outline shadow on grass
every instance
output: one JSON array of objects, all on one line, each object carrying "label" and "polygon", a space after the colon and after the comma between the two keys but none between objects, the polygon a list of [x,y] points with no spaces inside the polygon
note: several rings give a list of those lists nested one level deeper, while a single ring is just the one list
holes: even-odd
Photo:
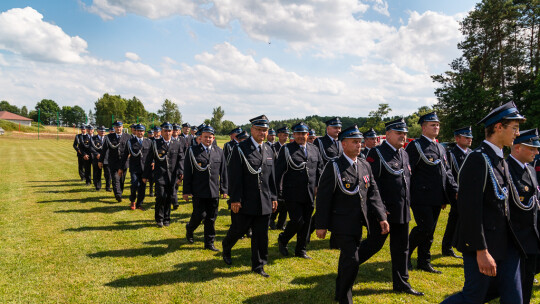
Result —
[{"label": "shadow on grass", "polygon": [[52,200],[46,200],[36,202],[38,203],[65,203],[76,202],[81,203],[98,202],[110,204],[117,204],[117,202],[114,198],[114,196],[109,196],[88,197],[82,198],[68,198]]},{"label": "shadow on grass", "polygon": [[96,207],[88,209],[75,209],[61,210],[53,211],[56,213],[107,213],[107,214],[119,212],[124,211],[129,209],[129,207],[125,206],[107,206],[103,207]]},{"label": "shadow on grass", "polygon": [[26,182],[33,183],[65,183],[69,182],[74,183],[81,183],[83,182],[79,179],[65,179],[63,180],[36,180],[28,181]]},{"label": "shadow on grass", "polygon": [[[135,230],[143,228],[151,227],[155,227],[154,221],[149,220],[147,221],[141,221],[137,223],[125,222],[126,221],[115,222],[115,225],[103,226],[87,226],[76,228],[69,228],[62,231],[69,232],[73,232],[96,231],[106,231],[129,230]],[[124,208],[126,207],[121,207]]]},{"label": "shadow on grass", "polygon": [[[221,269],[225,269],[229,267],[219,258],[209,260],[188,262],[175,265],[175,270],[150,274],[138,275],[127,278],[118,279],[105,284],[106,286],[118,288],[133,287],[143,287],[169,285],[182,282],[193,283],[210,281],[216,279],[234,277],[250,273],[251,271],[245,270],[229,272],[220,271]],[[249,254],[249,249],[243,249],[243,254]]]},{"label": "shadow on grass", "polygon": [[[332,303],[335,293],[335,282],[337,274],[336,273],[322,275],[305,277],[299,277],[292,280],[289,284],[296,285],[306,285],[302,288],[300,287],[271,293],[267,293],[249,298],[242,302],[247,304],[272,303]],[[353,290],[353,296],[363,296],[377,294],[387,294],[394,292],[390,289],[382,289],[362,288],[362,282],[367,282],[358,277]]]},{"label": "shadow on grass", "polygon": [[155,257],[160,256],[179,250],[182,243],[180,239],[176,238],[171,238],[158,241],[154,241],[146,242],[143,244],[152,245],[166,245],[165,247],[161,246],[156,246],[140,248],[126,249],[103,251],[90,254],[87,255],[92,258],[113,257],[132,257],[147,256],[151,256]]}]

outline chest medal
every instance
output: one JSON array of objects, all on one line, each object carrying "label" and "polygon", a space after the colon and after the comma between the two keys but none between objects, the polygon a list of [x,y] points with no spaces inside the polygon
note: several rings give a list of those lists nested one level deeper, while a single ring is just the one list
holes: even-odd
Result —
[{"label": "chest medal", "polygon": [[526,192],[530,191],[529,190],[529,187],[528,186],[524,186],[525,193]]}]

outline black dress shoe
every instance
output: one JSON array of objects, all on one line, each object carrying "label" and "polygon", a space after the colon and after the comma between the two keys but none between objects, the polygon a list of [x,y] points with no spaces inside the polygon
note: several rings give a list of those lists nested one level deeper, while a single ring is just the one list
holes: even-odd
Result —
[{"label": "black dress shoe", "polygon": [[162,222],[157,222],[157,226],[160,228],[162,228],[164,225],[164,223]]},{"label": "black dress shoe", "polygon": [[244,235],[248,238],[251,238],[252,236],[252,232],[251,228],[249,229],[248,229],[247,233]]},{"label": "black dress shoe", "polygon": [[276,229],[276,225],[275,222],[271,221],[273,222],[270,222],[269,226],[270,230],[275,230]]},{"label": "black dress shoe", "polygon": [[154,197],[154,193],[150,192],[152,193],[149,193],[149,197]]},{"label": "black dress shoe", "polygon": [[407,262],[407,266],[408,270],[413,270],[413,266],[410,257]]},{"label": "black dress shoe", "polygon": [[194,236],[192,231],[190,231],[189,226],[189,224],[186,224],[186,241],[187,239],[188,243],[193,244],[194,242]]},{"label": "black dress shoe", "polygon": [[179,205],[173,205],[172,210],[177,210],[179,207]]},{"label": "black dress shoe", "polygon": [[282,241],[283,233],[280,233],[278,237],[278,244],[279,252],[284,256],[288,256],[289,254],[287,246],[287,244],[286,244]]},{"label": "black dress shoe", "polygon": [[433,267],[429,262],[428,264],[422,265],[418,265],[417,268],[424,271],[437,274],[442,274],[442,272],[433,268]]},{"label": "black dress shoe", "polygon": [[394,290],[397,292],[404,293],[416,296],[424,296],[424,293],[422,292],[417,291],[412,288],[408,288],[410,289],[398,290]]},{"label": "black dress shoe", "polygon": [[218,250],[214,245],[215,244],[211,244],[209,245],[205,245],[204,249],[213,251],[218,252],[219,252],[219,248]]},{"label": "black dress shoe", "polygon": [[453,250],[451,247],[450,249],[444,250],[442,251],[442,255],[445,256],[461,259],[462,259],[462,257],[457,255]]},{"label": "black dress shoe", "polygon": [[305,259],[311,260],[313,258],[309,256],[305,253],[295,253],[295,257],[299,257]]},{"label": "black dress shoe", "polygon": [[107,193],[108,192],[112,192],[112,189],[108,188],[106,188]]},{"label": "black dress shoe", "polygon": [[254,270],[254,272],[266,278],[270,277],[269,276],[263,269],[256,269],[258,270]]},{"label": "black dress shoe", "polygon": [[162,224],[165,226],[170,226],[170,222],[166,221]]},{"label": "black dress shoe", "polygon": [[224,250],[222,254],[223,261],[228,265],[231,265],[232,264],[232,260],[230,251],[228,251]]},{"label": "black dress shoe", "polygon": [[122,198],[123,197],[119,196],[114,197],[116,198],[117,202],[122,202]]}]

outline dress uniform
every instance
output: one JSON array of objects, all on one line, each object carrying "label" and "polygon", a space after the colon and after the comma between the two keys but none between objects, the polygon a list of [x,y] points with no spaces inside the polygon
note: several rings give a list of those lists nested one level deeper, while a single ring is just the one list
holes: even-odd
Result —
[{"label": "dress uniform", "polygon": [[[284,255],[288,255],[288,250],[287,245],[290,239],[296,234],[297,240],[295,251],[295,256],[305,258],[310,258],[306,253],[306,249],[312,214],[313,214],[316,189],[323,167],[322,159],[317,148],[312,144],[307,142],[307,135],[306,137],[287,144],[282,147],[277,160],[275,169],[276,175],[276,183],[286,206],[290,219],[284,231],[278,237],[279,250]],[[305,123],[301,122],[292,127],[293,133],[308,134],[309,128]]]},{"label": "dress uniform", "polygon": [[226,264],[231,264],[231,249],[247,230],[248,226],[252,228],[251,249],[251,265],[253,271],[265,277],[269,276],[264,270],[264,266],[267,262],[268,254],[268,226],[270,215],[277,206],[277,196],[274,178],[274,153],[263,141],[267,131],[269,122],[265,114],[250,120],[252,126],[251,130],[252,136],[238,144],[234,149],[229,165],[229,190],[231,202],[231,209],[238,212],[236,221],[233,221],[222,243],[223,251],[223,259]]},{"label": "dress uniform", "polygon": [[[372,127],[371,129],[363,133],[364,141],[366,141],[366,139],[376,139],[377,137],[377,135],[374,129]],[[361,157],[366,158],[370,150],[376,146],[376,142],[375,141],[375,145],[368,147],[368,145],[366,145],[364,149],[362,149],[361,153]]]},{"label": "dress uniform", "polygon": [[[406,151],[409,156],[410,165],[412,170],[411,183],[411,206],[417,225],[411,231],[409,237],[409,267],[412,267],[410,263],[413,251],[418,247],[418,251],[417,268],[432,273],[442,273],[434,269],[431,263],[431,255],[430,251],[433,240],[434,233],[442,206],[447,204],[454,200],[457,192],[457,186],[452,175],[449,163],[446,157],[446,151],[441,145],[423,134],[420,138],[416,139],[407,146]],[[428,122],[439,122],[436,112],[432,112],[421,116],[418,123],[421,125]]]},{"label": "dress uniform", "polygon": [[[185,138],[181,137],[180,137],[178,133],[180,133],[181,127],[179,124],[174,123],[172,124],[173,132],[173,137],[170,139],[173,141],[178,141],[180,144],[182,151],[182,155],[185,155],[185,153],[188,147],[186,143],[185,142]],[[174,197],[172,205],[173,210],[177,210],[179,206],[178,197],[178,195],[179,183],[176,183],[175,186]],[[176,138],[174,135],[176,132]]]},{"label": "dress uniform", "polygon": [[271,127],[268,131],[268,134],[266,143],[271,147],[272,147],[275,142],[275,138],[277,134],[275,130],[272,128]]},{"label": "dress uniform", "polygon": [[80,147],[82,154],[85,181],[87,186],[91,186],[91,170],[92,164],[91,141],[91,131],[93,134],[93,126],[89,125],[86,125],[86,134],[82,138]]},{"label": "dress uniform", "polygon": [[[286,219],[287,221],[287,211],[286,204],[283,199],[281,195],[278,195],[278,206],[276,212],[272,213],[270,220],[269,225],[271,229],[275,229],[284,230]],[[281,143],[281,139],[272,144],[272,148],[274,152],[274,158],[277,160],[279,154],[282,148],[288,141],[282,142]],[[280,134],[286,134],[288,139],[290,132],[288,126],[283,126],[277,130],[278,138]],[[275,222],[277,218],[277,223]]]},{"label": "dress uniform", "polygon": [[[152,197],[154,196],[154,186],[153,179],[154,178],[150,177],[147,183],[148,183],[149,187],[149,196]],[[149,129],[148,132],[148,138],[152,143],[153,144],[154,139],[155,141],[154,133],[153,129]]]},{"label": "dress uniform", "polygon": [[316,138],[317,138],[316,133],[314,129],[311,129],[308,134],[308,142],[313,144]]},{"label": "dress uniform", "polygon": [[193,145],[197,145],[198,144],[197,139],[197,135],[199,128],[200,128],[205,124],[203,124],[199,126],[191,126],[191,135],[189,143],[189,146]]},{"label": "dress uniform", "polygon": [[126,143],[127,147],[125,149],[126,153],[123,154],[123,162],[129,161],[129,168],[131,179],[131,190],[129,199],[130,199],[131,204],[130,208],[133,210],[138,209],[142,209],[142,205],[145,197],[146,183],[142,181],[145,163],[152,146],[152,141],[143,137],[145,127],[139,123],[134,126],[135,132],[141,132],[141,138],[137,135],[133,137]]},{"label": "dress uniform", "polygon": [[[154,141],[145,163],[143,174],[144,179],[149,179],[152,175],[155,186],[155,193],[156,197],[155,212],[155,219],[158,227],[169,226],[170,222],[171,205],[174,198],[175,185],[183,173],[183,151],[180,142],[171,140],[172,125],[168,122],[164,122],[161,126],[162,131],[164,136]],[[152,163],[154,163],[154,168],[152,171]]]},{"label": "dress uniform", "polygon": [[97,128],[98,134],[93,136],[91,139],[91,146],[90,150],[92,155],[92,164],[93,180],[95,188],[98,192],[102,187],[102,181],[101,177],[103,172],[106,184],[106,191],[111,192],[111,178],[109,169],[108,165],[102,164],[102,167],[100,168],[98,163],[101,162],[105,155],[103,152],[103,149],[105,141],[105,133],[106,129],[103,125]]},{"label": "dress uniform", "polygon": [[82,181],[86,180],[85,179],[85,163],[83,157],[83,145],[86,137],[87,137],[85,125],[81,125],[80,129],[81,133],[76,135],[73,143],[73,147],[77,153],[78,165],[78,173],[81,180]]},{"label": "dress uniform", "polygon": [[[409,276],[407,267],[408,257],[408,240],[410,216],[410,182],[411,172],[408,155],[403,148],[391,145],[387,140],[380,145],[372,148],[366,156],[366,160],[370,165],[384,205],[387,212],[387,217],[390,227],[390,253],[392,264],[392,270],[393,290],[419,296],[424,294],[413,289],[408,281]],[[380,226],[376,223],[371,223],[372,231],[367,238],[360,243],[358,254],[360,264],[364,263],[382,248],[389,234],[381,234]],[[408,128],[404,120],[401,118],[385,124],[386,131],[408,132]]]},{"label": "dress uniform", "polygon": [[[369,164],[363,159],[357,157],[360,151],[358,147],[352,158],[343,153],[338,159],[332,160],[326,165],[319,182],[317,200],[316,229],[325,231],[330,229],[340,250],[338,272],[336,281],[335,300],[341,303],[352,303],[352,290],[359,268],[359,262],[358,251],[362,235],[362,227],[367,226],[368,236],[375,227],[370,227],[369,217],[374,216],[378,222],[386,222],[385,208],[383,204]],[[362,139],[362,134],[355,125],[339,133],[339,137],[341,141],[349,139]]]},{"label": "dress uniform", "polygon": [[523,251],[516,236],[511,224],[511,211],[508,206],[516,199],[509,189],[512,184],[510,173],[506,162],[503,157],[502,145],[510,145],[515,136],[515,130],[511,134],[505,129],[511,127],[502,125],[502,131],[496,124],[524,120],[513,103],[509,102],[495,109],[479,122],[484,124],[488,134],[487,138],[482,142],[480,146],[469,154],[461,167],[459,175],[459,190],[457,203],[459,215],[456,234],[456,248],[463,253],[465,282],[462,291],[441,302],[445,304],[464,303],[483,303],[490,284],[495,283],[501,296],[501,303],[522,303],[522,294],[520,278],[520,255]]},{"label": "dress uniform", "polygon": [[[456,202],[452,200],[445,231],[442,241],[442,254],[445,256],[449,256],[459,258],[452,249],[452,244],[456,228],[458,216],[458,212]],[[447,151],[447,160],[449,161],[453,176],[457,185],[458,172],[466,157],[472,150],[467,147],[463,148],[457,144],[451,149]],[[472,134],[472,130],[470,126],[461,128],[454,131],[454,136],[461,136],[469,138],[473,138]]]},{"label": "dress uniform", "polygon": [[[511,189],[515,198],[512,203],[509,203],[512,227],[526,255],[520,262],[521,283],[523,298],[523,303],[530,303],[534,278],[536,271],[536,266],[537,259],[540,254],[540,235],[538,229],[539,195],[540,189],[538,188],[537,175],[533,168],[527,163],[529,160],[522,162],[514,156],[514,150],[511,155],[507,157],[508,168],[514,185]],[[537,129],[533,129],[520,132],[520,135],[514,141],[514,145],[518,144],[529,147],[540,148],[540,143]]]},{"label": "dress uniform", "polygon": [[[107,134],[103,150],[104,155],[103,162],[104,165],[108,165],[110,171],[113,190],[115,197],[118,202],[122,202],[122,196],[124,188],[125,177],[126,177],[127,162],[123,162],[123,154],[128,152],[125,150],[127,141],[131,139],[131,135],[122,132],[122,127],[123,123],[119,121],[116,121],[113,126],[115,127],[115,133]],[[120,169],[121,171],[121,175],[118,174]]]},{"label": "dress uniform", "polygon": [[228,163],[230,159],[231,153],[234,147],[238,142],[238,140],[236,140],[236,136],[242,132],[242,129],[239,127],[233,129],[229,132],[229,136],[232,137],[230,141],[225,143],[223,149],[224,155],[226,159],[227,163]]},{"label": "dress uniform", "polygon": [[[189,223],[186,224],[186,237],[189,243],[194,243],[193,233],[204,219],[204,247],[209,250],[218,251],[214,246],[215,236],[215,222],[218,214],[219,198],[220,193],[227,194],[227,166],[225,157],[222,149],[218,147],[213,147],[211,141],[208,147],[203,139],[202,143],[196,146],[191,146],[185,155],[184,166],[183,194],[185,200],[188,195],[192,195],[193,211]],[[202,128],[202,133],[210,133],[213,137],[215,133],[214,128],[209,125]]]}]

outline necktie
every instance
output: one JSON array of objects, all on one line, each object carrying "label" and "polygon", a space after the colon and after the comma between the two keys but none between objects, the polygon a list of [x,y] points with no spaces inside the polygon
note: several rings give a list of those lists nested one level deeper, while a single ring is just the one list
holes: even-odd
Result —
[{"label": "necktie", "polygon": [[257,148],[259,153],[261,152],[261,147],[260,144]]},{"label": "necktie", "polygon": [[138,140],[140,145],[142,146],[142,139],[140,139]]},{"label": "necktie", "polygon": [[357,172],[357,167],[356,162],[353,162],[352,166],[353,166],[354,171]]},{"label": "necktie", "polygon": [[307,151],[306,146],[302,146],[302,148],[304,152],[304,156],[307,157]]}]

